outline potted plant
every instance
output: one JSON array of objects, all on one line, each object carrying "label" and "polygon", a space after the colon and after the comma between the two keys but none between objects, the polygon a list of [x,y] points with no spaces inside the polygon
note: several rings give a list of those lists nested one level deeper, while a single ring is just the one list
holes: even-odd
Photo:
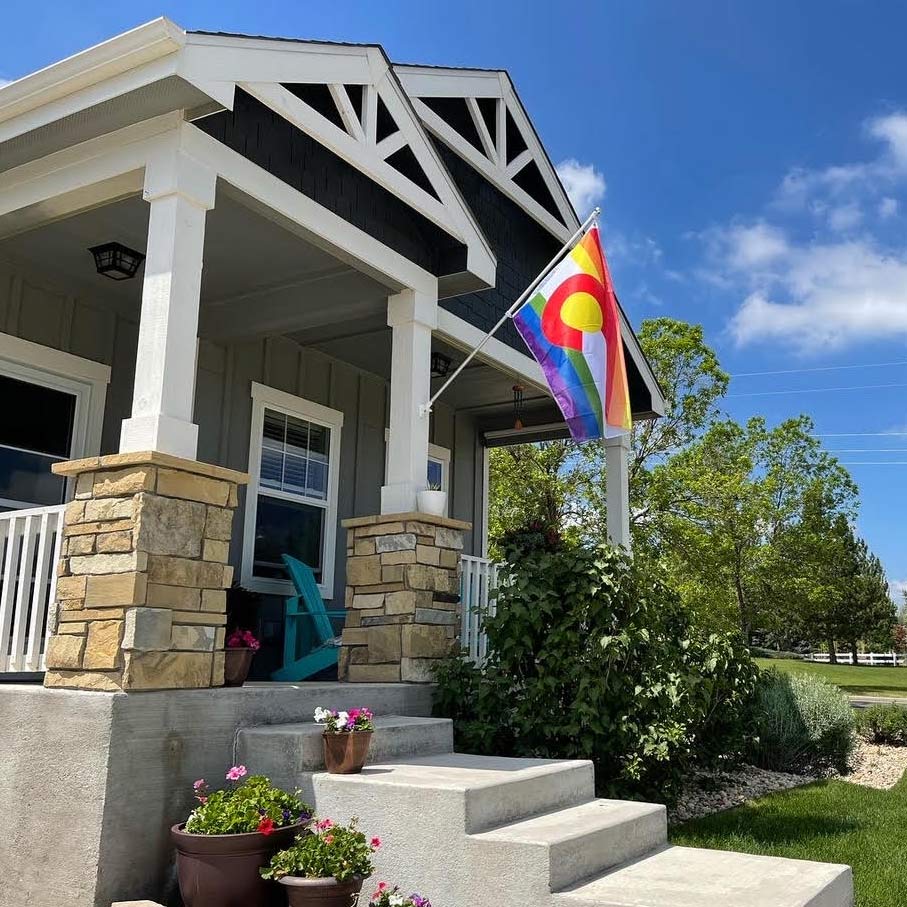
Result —
[{"label": "potted plant", "polygon": [[319,707],[315,710],[314,718],[317,723],[324,725],[323,740],[324,761],[328,773],[345,774],[360,773],[366,760],[374,728],[372,711],[367,708],[356,708],[345,711],[330,710]]},{"label": "potted plant", "polygon": [[440,485],[433,483],[424,490],[417,492],[417,504],[419,512],[439,516],[443,516],[446,508],[447,497],[447,493],[441,489]]},{"label": "potted plant", "polygon": [[225,777],[232,785],[224,790],[210,791],[205,779],[199,779],[193,786],[198,804],[185,823],[172,826],[171,835],[177,851],[177,866],[180,891],[185,907],[277,907],[283,901],[280,890],[264,881],[259,872],[281,848],[289,846],[297,836],[305,832],[312,819],[312,809],[297,796],[272,786],[268,778],[258,775],[249,776],[244,765],[230,767]]},{"label": "potted plant", "polygon": [[242,686],[247,678],[251,665],[252,659],[260,647],[260,642],[250,630],[236,628],[226,640],[224,671],[224,681],[226,686]]},{"label": "potted plant", "polygon": [[429,899],[417,893],[413,893],[408,896],[402,895],[398,886],[391,887],[387,882],[380,882],[369,900],[368,907],[432,907]]},{"label": "potted plant", "polygon": [[371,855],[382,844],[376,836],[369,841],[358,828],[356,818],[351,819],[347,826],[339,825],[327,818],[314,823],[314,833],[297,837],[293,845],[275,854],[267,867],[260,870],[263,878],[276,880],[286,888],[289,907],[352,907],[356,902],[364,880],[372,873]]}]

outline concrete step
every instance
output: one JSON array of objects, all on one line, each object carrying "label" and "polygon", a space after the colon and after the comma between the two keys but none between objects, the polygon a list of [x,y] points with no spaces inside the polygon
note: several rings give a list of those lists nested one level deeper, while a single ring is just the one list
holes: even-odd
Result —
[{"label": "concrete step", "polygon": [[852,873],[848,866],[683,847],[667,846],[646,857],[629,863],[553,896],[554,907],[853,907]]},{"label": "concrete step", "polygon": [[[310,774],[324,770],[322,739],[323,727],[313,722],[304,722],[250,727],[239,730],[236,741],[236,760],[252,772],[266,775],[278,786],[289,788],[299,786],[305,791],[310,785]],[[367,763],[408,758],[417,755],[448,753],[453,750],[453,728],[451,720],[400,716],[379,716],[374,719],[375,729],[370,746]]]},{"label": "concrete step", "polygon": [[592,801],[507,825],[473,836],[474,840],[496,853],[502,861],[526,863],[525,873],[531,872],[530,864],[544,865],[547,869],[549,891],[555,891],[566,888],[584,879],[657,849],[665,844],[668,837],[665,806],[636,802],[598,799]]},{"label": "concrete step", "polygon": [[[400,762],[380,762],[368,767],[359,775],[318,775],[315,779],[316,801],[335,804],[334,811],[354,815],[357,801],[364,797],[391,804],[403,789],[418,793],[421,798],[431,798],[432,811],[444,810],[452,834],[478,833],[526,818],[586,802],[594,798],[594,779],[592,763],[586,761],[570,760],[517,759],[448,753]],[[318,810],[325,811],[320,802],[316,803]]]}]

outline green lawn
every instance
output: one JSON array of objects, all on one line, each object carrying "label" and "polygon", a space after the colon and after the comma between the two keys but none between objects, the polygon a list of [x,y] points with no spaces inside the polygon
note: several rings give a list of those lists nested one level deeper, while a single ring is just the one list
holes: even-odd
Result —
[{"label": "green lawn", "polygon": [[846,693],[852,695],[858,694],[901,697],[907,697],[907,667],[877,667],[821,664],[792,660],[755,658],[761,668],[772,668],[793,673],[806,673],[823,678],[837,685]]},{"label": "green lawn", "polygon": [[858,907],[904,907],[907,901],[907,784],[906,778],[890,791],[881,791],[837,780],[820,782],[800,788],[767,796],[742,807],[693,821],[672,830],[670,839],[676,844],[847,864],[853,867]]}]

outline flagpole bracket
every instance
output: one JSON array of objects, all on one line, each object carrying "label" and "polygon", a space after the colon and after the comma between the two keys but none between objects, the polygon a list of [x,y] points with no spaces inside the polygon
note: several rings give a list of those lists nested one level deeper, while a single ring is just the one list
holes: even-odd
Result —
[{"label": "flagpole bracket", "polygon": [[423,418],[429,415],[432,411],[432,407],[431,403],[424,403],[419,405],[419,415]]}]

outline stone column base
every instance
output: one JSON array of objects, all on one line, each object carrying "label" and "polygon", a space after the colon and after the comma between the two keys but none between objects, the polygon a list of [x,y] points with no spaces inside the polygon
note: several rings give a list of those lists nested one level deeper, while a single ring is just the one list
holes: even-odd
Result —
[{"label": "stone column base", "polygon": [[62,556],[58,568],[55,635],[49,640],[45,686],[107,691],[223,686],[226,590],[232,583],[233,568],[227,564],[238,485],[249,480],[244,473],[151,451],[105,456],[54,464],[55,474],[77,477],[75,499],[67,506],[64,517]]},{"label": "stone column base", "polygon": [[347,612],[339,660],[339,678],[351,682],[432,682],[432,667],[455,648],[460,626],[459,566],[464,532],[472,528],[470,523],[419,513],[402,513],[345,520],[342,525],[348,530],[346,603]]}]

